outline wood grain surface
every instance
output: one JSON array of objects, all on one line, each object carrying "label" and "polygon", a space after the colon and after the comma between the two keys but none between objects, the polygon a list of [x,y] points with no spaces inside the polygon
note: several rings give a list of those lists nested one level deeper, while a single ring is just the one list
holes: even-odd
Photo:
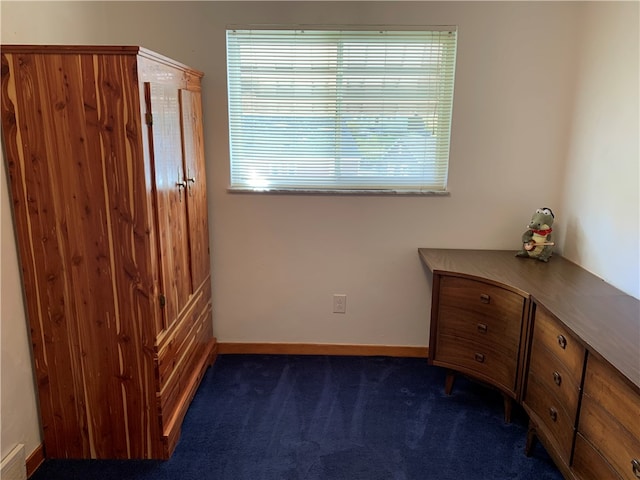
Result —
[{"label": "wood grain surface", "polygon": [[[522,384],[522,404],[531,420],[525,452],[530,453],[534,438],[540,440],[567,479],[639,478],[640,472],[640,301],[618,290],[587,271],[557,255],[547,263],[515,257],[515,252],[505,251],[419,249],[420,258],[433,274],[432,335],[439,335],[440,323],[457,318],[449,313],[443,321],[441,310],[452,307],[442,306],[443,279],[465,279],[469,282],[487,283],[517,292],[530,304],[522,319],[531,323],[525,331],[533,330],[522,337],[524,378]],[[470,368],[470,360],[464,356],[473,350],[460,335],[449,346],[450,358],[444,357],[454,370],[464,371]],[[485,375],[489,383],[499,386],[499,370],[491,368],[491,375]],[[481,319],[481,312],[476,308],[465,316],[467,323]],[[450,304],[459,303],[465,305],[473,300],[459,295]],[[434,357],[442,362],[442,355],[437,346]],[[488,304],[489,297],[485,292],[482,299]]]},{"label": "wood grain surface", "polygon": [[[202,135],[198,130],[201,73],[139,47],[2,46],[2,128],[32,342],[46,457],[67,458],[165,458],[170,452],[163,432],[158,365],[159,342],[180,342],[175,369],[200,370],[214,348],[211,326],[209,259],[206,202],[193,207],[194,220],[188,221],[186,199],[165,190],[165,179],[185,178],[185,163],[203,169]],[[146,124],[147,99],[139,74],[150,64],[145,74],[160,107],[155,128]],[[187,110],[190,125],[184,130],[180,89],[194,88]],[[187,403],[196,380],[182,382],[178,398]],[[196,223],[196,249],[191,250],[188,227]],[[175,81],[173,87],[162,74],[152,86],[153,75],[169,71]],[[195,330],[186,312],[191,312],[201,323]],[[152,140],[162,143],[157,162]],[[172,299],[163,310],[161,297]],[[204,181],[204,171],[197,171],[198,178]],[[187,407],[180,405],[173,410],[184,411]],[[185,132],[192,137],[183,143]]]},{"label": "wood grain surface", "polygon": [[583,398],[578,429],[585,440],[603,455],[615,471],[624,479],[635,479],[640,472],[637,467],[635,474],[632,461],[640,462],[640,392],[631,386],[604,362],[596,357],[590,357],[587,362],[585,377]]},{"label": "wood grain surface", "polygon": [[420,248],[418,252],[421,259],[433,273],[453,272],[467,277],[481,279],[510,288],[530,297],[536,304],[542,305],[561,321],[591,352],[605,358],[633,384],[640,387],[640,302],[575,264],[558,255],[554,255],[548,263],[515,257],[515,251],[438,249]]}]

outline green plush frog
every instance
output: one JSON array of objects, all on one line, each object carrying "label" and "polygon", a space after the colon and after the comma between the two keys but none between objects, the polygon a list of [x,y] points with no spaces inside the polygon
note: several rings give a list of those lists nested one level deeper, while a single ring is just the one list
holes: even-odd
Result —
[{"label": "green plush frog", "polygon": [[544,207],[536,210],[532,217],[527,229],[522,236],[523,248],[517,252],[516,256],[536,259],[542,261],[547,262],[551,256],[553,247],[555,244],[552,240],[552,227],[554,220],[554,214],[550,208]]}]

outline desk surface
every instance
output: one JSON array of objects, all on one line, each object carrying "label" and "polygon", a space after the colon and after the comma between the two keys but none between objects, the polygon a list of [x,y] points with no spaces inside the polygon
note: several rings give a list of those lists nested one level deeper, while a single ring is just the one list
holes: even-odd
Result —
[{"label": "desk surface", "polygon": [[590,351],[600,356],[610,363],[633,383],[640,388],[640,301],[614,287],[575,264],[558,255],[554,255],[547,263],[515,256],[516,251],[496,250],[466,250],[418,248],[420,258],[433,273],[451,273],[485,280],[507,287],[529,297],[536,303],[545,307],[561,321],[578,337],[582,340]]}]

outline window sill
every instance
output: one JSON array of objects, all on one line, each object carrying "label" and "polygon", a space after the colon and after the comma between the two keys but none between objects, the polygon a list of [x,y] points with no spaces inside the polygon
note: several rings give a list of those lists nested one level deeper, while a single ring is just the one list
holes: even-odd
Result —
[{"label": "window sill", "polygon": [[288,189],[284,188],[266,189],[238,188],[230,188],[226,189],[228,193],[237,194],[281,194],[304,195],[346,195],[375,196],[449,196],[451,192],[445,191],[408,190],[359,189]]}]

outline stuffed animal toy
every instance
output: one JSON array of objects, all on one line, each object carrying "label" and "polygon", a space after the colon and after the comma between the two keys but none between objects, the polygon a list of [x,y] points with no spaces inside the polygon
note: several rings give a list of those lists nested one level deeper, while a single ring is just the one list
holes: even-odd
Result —
[{"label": "stuffed animal toy", "polygon": [[554,221],[554,215],[550,208],[538,208],[533,215],[527,229],[522,236],[523,248],[515,256],[536,259],[547,263],[552,254],[552,247],[556,244],[550,240],[552,239],[552,225]]}]

